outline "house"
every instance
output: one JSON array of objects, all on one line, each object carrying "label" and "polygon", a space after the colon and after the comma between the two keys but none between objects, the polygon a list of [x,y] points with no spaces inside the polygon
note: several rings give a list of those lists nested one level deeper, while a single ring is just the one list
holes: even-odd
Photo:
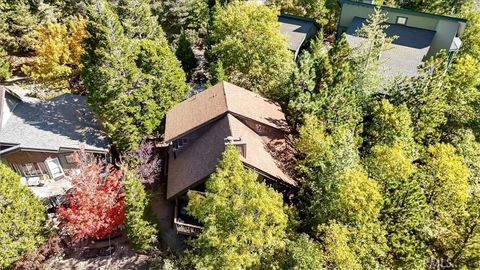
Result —
[{"label": "house", "polygon": [[278,18],[278,22],[280,23],[280,33],[287,36],[288,47],[290,51],[294,52],[294,59],[297,59],[298,55],[303,49],[308,48],[310,43],[311,39],[315,37],[320,29],[320,27],[314,20],[307,18],[285,14],[281,14]]},{"label": "house", "polygon": [[178,104],[169,111],[166,117],[165,142],[169,143],[167,187],[167,199],[176,202],[174,224],[178,234],[195,234],[201,230],[200,224],[186,214],[185,208],[187,204],[186,192],[191,191],[203,192],[205,188],[204,183],[215,170],[218,162],[228,144],[235,145],[240,151],[243,164],[258,173],[260,181],[264,181],[276,189],[284,192],[298,185],[286,171],[289,150],[286,137],[289,133],[289,129],[283,113],[277,104],[264,98],[257,94],[227,82],[220,82],[214,86]]},{"label": "house", "polygon": [[[105,134],[93,114],[86,105],[85,97],[69,94],[65,94],[45,101],[35,98],[25,96],[23,90],[14,86],[0,86],[0,160],[9,165],[22,176],[22,181],[36,188],[31,188],[38,197],[47,197],[56,195],[68,186],[69,182],[64,180],[66,171],[76,168],[71,154],[82,146],[87,152],[106,155],[109,151],[109,143]],[[49,188],[47,184],[52,184]]]},{"label": "house", "polygon": [[391,48],[383,52],[381,58],[382,64],[385,68],[385,72],[387,76],[403,75],[410,76],[414,76],[418,74],[417,67],[423,62],[429,58],[436,55],[439,51],[444,50],[448,53],[451,59],[461,46],[461,38],[464,32],[467,22],[465,19],[458,18],[384,6],[379,6],[375,5],[373,0],[356,1],[346,0],[339,0],[338,2],[341,7],[341,12],[338,24],[338,34],[346,33],[347,40],[352,47],[358,46],[365,38],[356,35],[357,29],[361,28],[370,14],[374,12],[375,7],[380,7],[382,11],[387,14],[388,18],[387,23],[389,27],[385,31],[388,36],[397,36],[398,38],[393,41]]}]

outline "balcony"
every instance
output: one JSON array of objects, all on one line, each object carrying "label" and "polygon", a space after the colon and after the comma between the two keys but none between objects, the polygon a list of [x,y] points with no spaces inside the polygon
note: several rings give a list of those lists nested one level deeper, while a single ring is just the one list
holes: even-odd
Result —
[{"label": "balcony", "polygon": [[[174,212],[174,224],[177,235],[178,234],[193,236],[200,234],[203,230],[201,223],[194,218],[189,215],[186,209],[188,202],[188,198],[185,194],[176,200]],[[198,190],[193,192],[199,192]]]}]

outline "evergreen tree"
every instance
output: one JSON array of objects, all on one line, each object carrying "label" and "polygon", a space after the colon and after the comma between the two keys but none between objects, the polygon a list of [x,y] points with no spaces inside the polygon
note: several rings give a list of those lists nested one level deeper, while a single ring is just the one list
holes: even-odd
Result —
[{"label": "evergreen tree", "polygon": [[8,52],[11,53],[21,53],[26,52],[30,49],[31,39],[30,35],[36,27],[38,22],[38,18],[28,0],[0,0],[0,46]]},{"label": "evergreen tree", "polygon": [[463,238],[461,222],[467,213],[466,211],[469,199],[468,169],[463,163],[461,157],[456,154],[453,146],[446,144],[437,144],[428,147],[422,159],[422,164],[419,168],[417,178],[425,194],[427,205],[427,243],[429,243],[430,255],[431,259],[436,260],[442,260],[452,262],[458,251],[458,249],[464,247],[462,243]]},{"label": "evergreen tree", "polygon": [[190,75],[197,65],[197,61],[191,46],[192,46],[185,32],[183,31],[182,31],[179,38],[177,48],[175,52],[176,57],[180,60],[182,67],[185,72],[185,73]]},{"label": "evergreen tree", "polygon": [[11,73],[10,68],[8,62],[3,58],[6,56],[6,52],[4,51],[0,48],[0,82],[10,78],[12,74]]},{"label": "evergreen tree", "polygon": [[381,72],[382,68],[380,58],[382,52],[389,49],[391,43],[397,37],[389,37],[384,31],[389,27],[385,23],[388,18],[387,14],[382,12],[381,8],[375,8],[375,12],[370,15],[363,26],[357,30],[356,35],[365,38],[362,42],[352,50],[351,56],[355,67],[355,80],[352,81],[357,92],[357,93],[368,96],[379,91],[381,86],[380,82],[385,79]]},{"label": "evergreen tree", "polygon": [[219,82],[224,81],[227,79],[225,74],[225,70],[224,70],[222,61],[218,61],[214,64],[212,78],[213,83],[211,84],[215,84]]},{"label": "evergreen tree", "polygon": [[157,241],[157,236],[158,232],[155,215],[150,207],[150,195],[144,190],[144,186],[140,182],[135,172],[128,169],[124,168],[125,208],[125,216],[126,218],[123,225],[129,240],[136,250],[142,252],[150,250]]},{"label": "evergreen tree", "polygon": [[[353,141],[353,135],[348,131],[338,132],[330,135],[326,134],[324,128],[317,118],[307,115],[304,126],[299,129],[300,137],[296,143],[297,147],[304,157],[300,164],[299,169],[304,175],[304,180],[307,208],[307,215],[313,231],[320,237],[328,231],[328,227],[331,222],[336,222],[342,225],[348,234],[333,234],[339,237],[347,237],[347,242],[353,257],[348,260],[348,265],[360,265],[368,269],[378,268],[381,261],[385,258],[387,249],[384,231],[379,220],[381,207],[383,200],[378,184],[366,174],[359,164],[359,157]],[[329,260],[329,264],[343,263]],[[324,242],[324,251],[329,246]],[[330,251],[337,255],[337,251]],[[336,239],[330,239],[335,243]]]},{"label": "evergreen tree", "polygon": [[361,119],[361,115],[358,97],[351,85],[353,78],[353,74],[349,57],[350,50],[347,42],[345,36],[342,36],[326,54],[322,45],[322,37],[312,42],[312,50],[301,55],[298,68],[294,72],[285,98],[287,105],[287,116],[290,122],[296,127],[301,123],[302,115],[307,114],[317,115],[326,125],[327,130],[331,130],[342,127],[354,130]]},{"label": "evergreen tree", "polygon": [[138,0],[134,1],[126,0],[119,0],[116,6],[118,16],[124,29],[124,33],[131,39],[138,39],[149,38],[154,39],[159,33],[159,27],[157,21],[157,17],[153,16],[150,7],[150,0]]},{"label": "evergreen tree", "polygon": [[209,1],[205,0],[165,0],[161,1],[153,1],[153,8],[154,12],[158,17],[159,22],[166,33],[167,37],[170,42],[177,40],[183,29],[189,38],[194,44],[199,43],[207,37],[207,32],[209,17],[209,9],[208,5]]},{"label": "evergreen tree", "polygon": [[46,210],[41,201],[37,199],[28,187],[20,182],[20,176],[4,164],[0,163],[0,240],[2,248],[0,248],[0,268],[7,269],[25,253],[34,249],[45,240],[46,232],[45,228],[46,216]]},{"label": "evergreen tree", "polygon": [[412,9],[430,13],[433,13],[443,15],[454,15],[459,13],[463,8],[468,7],[472,7],[474,3],[474,0],[452,0],[448,1],[438,0],[397,0],[403,8]]},{"label": "evergreen tree", "polygon": [[409,110],[412,118],[414,133],[414,138],[416,142],[422,145],[426,145],[438,142],[441,136],[441,132],[440,127],[447,122],[447,112],[449,108],[447,100],[445,77],[447,73],[444,54],[439,54],[437,57],[426,62],[423,67],[419,70],[420,74],[416,77],[399,79],[395,82],[389,91],[391,96],[390,99],[392,103],[397,106],[405,104]]},{"label": "evergreen tree", "polygon": [[375,102],[370,117],[372,118],[365,124],[364,143],[368,151],[372,147],[376,145],[381,145],[392,146],[399,143],[405,146],[410,156],[413,156],[414,146],[412,122],[410,114],[407,107],[403,104],[399,106],[395,106],[385,99]]},{"label": "evergreen tree", "polygon": [[288,242],[286,249],[286,254],[282,268],[286,270],[314,270],[312,269],[318,270],[323,269],[323,254],[318,243],[309,238],[309,236],[305,234],[301,234],[299,235],[295,235],[294,240]]},{"label": "evergreen tree", "polygon": [[293,56],[289,50],[285,39],[278,30],[279,24],[277,20],[278,11],[257,3],[236,1],[227,5],[214,15],[210,36],[212,44],[209,54],[210,62],[222,61],[226,76],[230,82],[245,88],[262,94],[275,100],[279,99],[281,87],[285,85],[294,67]]},{"label": "evergreen tree", "polygon": [[215,172],[206,183],[206,194],[202,195],[198,193],[190,192],[188,210],[191,215],[203,223],[204,230],[198,237],[192,241],[191,260],[196,269],[245,269],[255,267],[268,267],[263,263],[271,261],[275,252],[284,250],[287,224],[287,216],[284,211],[282,196],[271,188],[257,181],[258,175],[244,167],[239,157],[238,149],[228,145]]},{"label": "evergreen tree", "polygon": [[415,166],[411,154],[409,154],[409,144],[398,140],[396,143],[389,145],[378,145],[373,147],[371,154],[366,161],[369,172],[372,178],[378,182],[384,198],[380,219],[386,228],[388,244],[390,248],[388,261],[389,267],[397,269],[412,269],[424,264],[426,257],[426,246],[423,240],[423,233],[422,232],[426,222],[426,203],[424,194],[417,180],[412,177],[415,171]]},{"label": "evergreen tree", "polygon": [[[148,33],[140,33],[138,28],[130,28],[138,32],[130,33],[125,31],[119,18],[109,2],[102,0],[98,0],[95,4],[91,5],[89,10],[89,22],[87,26],[89,37],[86,41],[86,52],[83,61],[84,67],[82,73],[82,77],[89,93],[88,100],[90,105],[103,121],[108,133],[120,151],[127,151],[136,148],[142,139],[150,135],[159,128],[163,118],[168,109],[184,98],[188,89],[185,83],[185,75],[161,31],[157,32],[155,39],[145,38],[141,39],[128,37],[145,37]],[[129,21],[130,25],[142,25],[152,20],[141,17],[137,22]]]}]

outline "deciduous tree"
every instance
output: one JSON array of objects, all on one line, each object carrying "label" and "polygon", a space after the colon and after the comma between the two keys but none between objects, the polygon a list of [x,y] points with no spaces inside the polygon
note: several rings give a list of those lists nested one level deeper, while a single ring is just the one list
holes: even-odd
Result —
[{"label": "deciduous tree", "polygon": [[46,209],[40,200],[36,198],[29,188],[20,182],[20,177],[11,169],[2,163],[0,163],[0,241],[1,245],[0,252],[0,268],[7,269],[17,260],[27,252],[33,250],[45,240],[46,232],[45,224],[46,220]]},{"label": "deciduous tree", "polygon": [[232,269],[260,267],[262,262],[271,260],[275,252],[284,250],[287,224],[287,216],[284,211],[282,196],[263,183],[257,181],[258,175],[244,167],[239,157],[239,152],[232,146],[227,147],[215,172],[206,183],[206,195],[190,192],[188,208],[189,213],[203,223],[204,229],[197,239],[192,241],[192,262],[196,269]]},{"label": "deciduous tree", "polygon": [[97,161],[95,157],[82,150],[73,154],[73,158],[75,161],[79,171],[71,176],[72,188],[66,193],[66,206],[62,206],[57,209],[57,213],[60,220],[62,230],[70,236],[73,243],[83,239],[92,239],[97,240],[102,238],[119,228],[125,218],[124,207],[124,195],[122,189],[122,172],[103,162]]},{"label": "deciduous tree", "polygon": [[78,17],[73,19],[69,22],[68,26],[60,23],[52,23],[50,22],[38,27],[33,34],[34,40],[32,47],[35,52],[35,56],[31,66],[26,66],[22,69],[31,75],[34,80],[40,83],[46,84],[51,87],[63,89],[69,86],[68,79],[73,76],[79,73],[80,69],[80,58],[84,51],[82,43],[87,34],[85,29],[86,21],[83,17]]},{"label": "deciduous tree", "polygon": [[212,44],[209,54],[212,63],[221,60],[225,73],[229,81],[240,86],[278,100],[281,87],[284,86],[294,67],[293,56],[287,47],[286,38],[279,33],[279,24],[277,20],[278,10],[252,2],[235,1],[226,5],[223,9],[213,15],[213,21],[210,36]]}]

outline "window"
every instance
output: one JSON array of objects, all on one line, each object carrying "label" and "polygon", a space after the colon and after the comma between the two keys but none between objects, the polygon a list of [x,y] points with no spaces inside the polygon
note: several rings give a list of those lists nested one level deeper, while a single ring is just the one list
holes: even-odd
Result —
[{"label": "window", "polygon": [[407,24],[407,20],[408,18],[406,17],[398,16],[396,22],[398,24],[406,25]]},{"label": "window", "polygon": [[45,163],[47,167],[50,172],[51,177],[55,179],[60,177],[64,176],[64,173],[59,161],[58,158],[52,158],[54,159],[49,159],[45,161]]}]

